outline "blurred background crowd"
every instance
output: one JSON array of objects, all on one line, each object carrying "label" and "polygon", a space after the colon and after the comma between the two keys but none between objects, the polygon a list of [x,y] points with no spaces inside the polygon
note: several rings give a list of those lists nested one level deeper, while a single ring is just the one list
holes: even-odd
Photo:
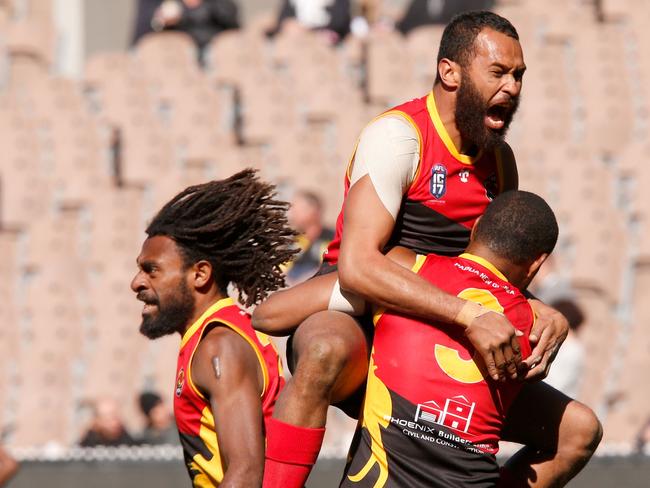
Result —
[{"label": "blurred background crowd", "polygon": [[[178,337],[149,342],[138,334],[140,307],[129,287],[146,222],[167,199],[189,184],[225,177],[246,166],[258,167],[263,177],[277,184],[282,197],[292,202],[291,221],[301,234],[296,243],[302,252],[287,273],[291,284],[307,278],[318,266],[343,196],[343,176],[358,133],[370,119],[392,105],[426,94],[433,84],[437,44],[445,24],[457,11],[490,8],[511,20],[519,32],[527,66],[521,105],[508,138],[518,159],[521,188],[543,195],[557,212],[561,237],[552,261],[534,285],[536,293],[568,316],[573,327],[548,381],[596,409],[606,429],[600,452],[629,454],[641,450],[650,436],[650,393],[645,375],[650,363],[650,302],[646,299],[650,281],[650,164],[644,160],[650,147],[650,2],[635,0],[201,0],[0,0],[0,339],[0,428],[2,443],[18,460],[63,454],[72,446],[177,443],[170,411]],[[354,423],[332,410],[323,455],[344,456]]]}]

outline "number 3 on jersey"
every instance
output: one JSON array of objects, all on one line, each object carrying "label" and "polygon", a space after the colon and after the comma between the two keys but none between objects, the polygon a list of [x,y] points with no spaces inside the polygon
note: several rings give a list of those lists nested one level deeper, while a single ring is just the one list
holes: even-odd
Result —
[{"label": "number 3 on jersey", "polygon": [[[459,382],[464,383],[477,383],[484,380],[484,375],[476,364],[480,360],[478,355],[475,351],[471,359],[463,359],[457,350],[440,344],[436,344],[434,350],[436,361],[439,366],[446,375]],[[493,294],[486,290],[474,288],[469,288],[459,292],[458,297],[476,302],[498,313],[503,313],[503,308]]]}]

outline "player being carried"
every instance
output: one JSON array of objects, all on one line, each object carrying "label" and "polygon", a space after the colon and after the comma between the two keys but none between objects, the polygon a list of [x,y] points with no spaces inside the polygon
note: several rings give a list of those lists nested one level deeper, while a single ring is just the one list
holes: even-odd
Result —
[{"label": "player being carried", "polygon": [[[517,172],[513,153],[503,139],[517,107],[526,66],[516,30],[509,21],[491,12],[471,12],[455,17],[445,29],[440,43],[435,84],[427,96],[407,102],[379,116],[363,130],[346,175],[344,206],[337,223],[337,234],[326,255],[321,273],[337,270],[340,282],[329,295],[329,311],[320,311],[303,322],[289,341],[290,364],[295,372],[279,399],[268,431],[274,433],[267,446],[264,488],[302,487],[321,446],[328,404],[335,403],[358,415],[359,386],[365,383],[373,327],[367,316],[358,321],[335,310],[356,311],[363,300],[430,322],[450,324],[466,336],[493,379],[517,378],[526,374],[527,380],[542,379],[568,330],[565,318],[536,299],[530,302],[539,317],[530,334],[532,354],[523,361],[515,327],[501,314],[486,312],[476,304],[450,294],[390,260],[384,253],[393,246],[402,246],[421,254],[457,256],[467,247],[472,226],[494,196],[517,187]],[[541,486],[561,485],[577,473],[591,456],[601,437],[601,427],[592,410],[540,382],[527,382],[506,419],[506,439],[527,445],[507,463],[509,475],[520,482]],[[261,330],[282,335],[259,316],[256,321]],[[559,432],[559,444],[556,437],[547,435],[548,431]]]},{"label": "player being carried", "polygon": [[261,485],[264,462],[264,420],[269,417],[283,382],[277,352],[268,337],[251,329],[249,315],[242,311],[226,293],[230,283],[240,291],[239,299],[248,306],[261,300],[267,293],[285,285],[280,266],[291,258],[294,233],[288,226],[285,213],[288,204],[275,200],[273,187],[258,180],[252,170],[245,170],[227,179],[189,187],[174,198],[161,209],[146,230],[148,236],[137,259],[139,269],[130,286],[144,304],[140,331],[151,339],[178,332],[181,338],[174,395],[174,411],[188,471],[195,487],[219,486],[256,488]]}]

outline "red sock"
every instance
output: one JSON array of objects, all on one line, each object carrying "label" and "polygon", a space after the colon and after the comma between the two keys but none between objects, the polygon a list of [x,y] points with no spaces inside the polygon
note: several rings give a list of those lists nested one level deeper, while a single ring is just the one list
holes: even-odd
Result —
[{"label": "red sock", "polygon": [[265,462],[263,488],[303,488],[312,468],[316,461],[322,444],[325,428],[308,428],[296,426],[271,418],[266,421],[266,434],[267,438]]}]

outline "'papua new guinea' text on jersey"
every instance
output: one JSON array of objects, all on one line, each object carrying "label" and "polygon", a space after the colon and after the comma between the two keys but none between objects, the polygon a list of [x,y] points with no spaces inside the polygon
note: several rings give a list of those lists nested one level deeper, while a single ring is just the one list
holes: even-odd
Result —
[{"label": "'papua new guinea' text on jersey", "polygon": [[[429,324],[389,312],[375,314],[376,327],[362,419],[356,434],[341,487],[406,488],[421,486],[446,488],[472,487],[483,488],[494,487],[498,479],[498,468],[495,458],[504,418],[512,402],[522,386],[518,381],[495,382],[479,368],[475,351],[458,326],[440,323]],[[533,311],[521,292],[510,285],[496,268],[480,257],[464,254],[458,257],[420,256],[414,268],[421,276],[447,292],[479,303],[506,316],[513,325],[525,334],[519,338],[523,357],[527,357],[531,350],[527,338],[534,321]]]},{"label": "'papua new guinea' text on jersey", "polygon": [[[413,180],[404,197],[388,246],[402,246],[421,254],[458,255],[467,247],[472,226],[478,217],[482,215],[489,203],[503,187],[502,150],[481,152],[474,157],[461,154],[456,149],[439,116],[432,91],[428,96],[410,101],[391,109],[380,116],[393,115],[401,116],[415,128],[418,134],[420,150],[419,164]],[[344,223],[343,217],[345,202],[350,186],[350,167],[345,176],[345,190],[343,207],[337,219],[335,236],[323,257],[326,263],[332,265],[337,264]]]},{"label": "'papua new guinea' text on jersey", "polygon": [[264,376],[264,389],[262,393],[262,403],[264,418],[270,418],[276,399],[284,382],[277,352],[273,344],[267,336],[252,329],[250,316],[239,308],[232,299],[226,298],[215,303],[187,330],[182,339],[178,358],[174,399],[174,413],[184,453],[185,462],[194,487],[199,488],[218,486],[224,476],[224,467],[222,463],[212,410],[209,401],[192,382],[192,361],[194,353],[205,334],[215,326],[225,326],[239,334],[255,351]]}]

